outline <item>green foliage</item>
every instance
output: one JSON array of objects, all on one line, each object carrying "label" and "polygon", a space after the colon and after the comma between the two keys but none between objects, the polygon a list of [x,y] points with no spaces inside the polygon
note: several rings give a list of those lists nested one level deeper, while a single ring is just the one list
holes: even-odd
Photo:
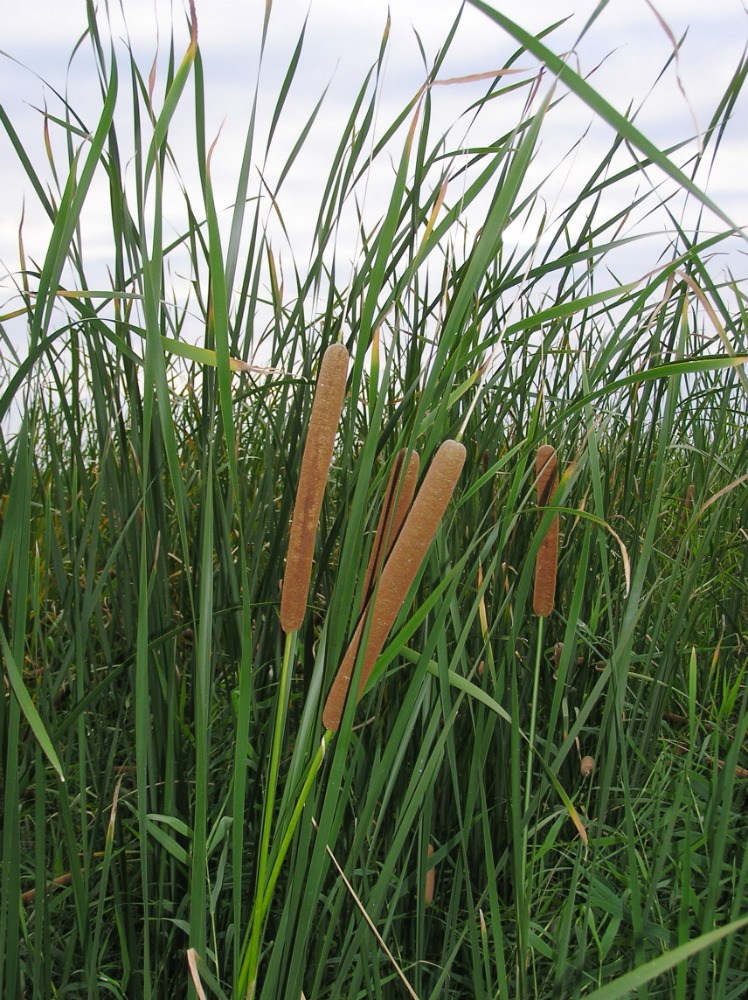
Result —
[{"label": "green foliage", "polygon": [[[45,124],[62,134],[66,159],[50,152],[54,193],[0,108],[8,151],[25,170],[52,227],[44,261],[19,261],[20,310],[0,317],[8,361],[0,399],[0,622],[5,684],[0,711],[2,878],[0,889],[0,994],[10,998],[231,996],[281,1000],[404,996],[403,977],[419,998],[740,997],[748,970],[748,852],[744,829],[748,702],[745,678],[748,561],[746,287],[715,277],[711,255],[734,234],[724,212],[722,232],[686,231],[674,216],[659,268],[630,284],[600,280],[608,261],[638,238],[600,211],[601,195],[653,163],[705,210],[712,205],[671,151],[658,150],[538,38],[476,1],[521,47],[532,53],[616,132],[610,151],[556,219],[545,217],[529,249],[507,241],[511,223],[538,217],[528,172],[557,95],[529,74],[491,79],[474,112],[519,89],[529,98],[515,130],[469,156],[432,133],[430,87],[375,136],[375,108],[386,41],[351,106],[319,197],[311,259],[280,277],[266,214],[282,215],[279,188],[300,157],[319,104],[276,172],[251,186],[291,99],[304,33],[294,51],[266,136],[256,130],[256,93],[229,225],[219,215],[207,149],[202,64],[194,30],[181,60],[172,38],[163,92],[157,96],[135,62],[110,45],[91,4],[86,39],[97,61],[101,113],[91,129],[70,106]],[[368,555],[392,458],[403,446],[420,451],[423,471],[443,439],[460,435],[469,455],[457,492],[359,705],[347,704],[340,732],[323,734],[321,709],[357,618]],[[327,345],[339,339],[352,353],[348,394],[321,519],[306,623],[284,643],[277,619],[287,537],[318,362]],[[373,230],[360,215],[360,246],[351,275],[336,257],[336,226],[374,167],[397,149],[390,199]],[[539,626],[530,605],[535,557],[553,515],[562,519],[555,612]],[[92,281],[81,213],[95,181],[109,185],[108,288]],[[197,201],[181,183],[169,139],[176,109],[192,107],[200,189]],[[561,485],[541,521],[535,506],[534,454],[543,441],[558,449]],[[718,102],[699,156],[715,156],[748,71],[744,59]],[[184,227],[170,243],[164,235],[164,203],[181,190]],[[24,316],[28,341],[19,357],[5,328]],[[424,902],[428,870],[436,873],[433,904]],[[476,238],[463,235],[484,200]],[[596,758],[591,776],[580,774],[581,756]],[[637,157],[621,170],[624,141]],[[455,32],[430,71],[435,80]],[[196,315],[201,338],[187,336]]]}]

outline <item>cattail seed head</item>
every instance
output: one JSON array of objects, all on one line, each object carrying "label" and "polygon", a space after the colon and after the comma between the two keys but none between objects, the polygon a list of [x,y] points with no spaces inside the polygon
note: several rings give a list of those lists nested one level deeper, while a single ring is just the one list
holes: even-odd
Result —
[{"label": "cattail seed head", "polygon": [[395,457],[385,493],[381,512],[365,576],[361,608],[362,611],[373,591],[379,571],[393,547],[412,502],[418,475],[420,459],[416,452],[411,452],[406,466],[407,449],[402,449]]},{"label": "cattail seed head", "polygon": [[589,778],[593,773],[595,766],[595,759],[591,756],[584,756],[580,763],[580,770],[582,777]]},{"label": "cattail seed head", "polygon": [[465,447],[460,443],[450,440],[442,444],[432,462],[383,569],[373,599],[368,602],[355,630],[353,637],[335,678],[323,712],[323,723],[327,729],[335,730],[339,727],[344,705],[366,624],[370,621],[358,694],[359,697],[426,554],[458,481],[466,456]]},{"label": "cattail seed head", "polygon": [[693,509],[694,498],[695,494],[695,487],[693,483],[690,483],[687,488],[685,502],[684,500],[680,518],[680,525],[685,526],[689,516]]},{"label": "cattail seed head", "polygon": [[[541,543],[536,559],[533,608],[536,615],[546,617],[552,613],[555,597],[559,528],[558,517],[555,517]],[[543,508],[547,506],[558,486],[557,460],[555,451],[550,445],[543,445],[538,450],[536,458],[536,469],[539,515],[542,519]]]},{"label": "cattail seed head", "polygon": [[315,535],[331,461],[335,437],[344,400],[349,356],[347,349],[341,344],[333,344],[326,350],[322,360],[303,454],[298,487],[293,513],[281,601],[280,625],[285,632],[295,631],[300,627],[305,613],[313,560]]},{"label": "cattail seed head", "polygon": [[[432,904],[434,892],[435,874],[435,866],[431,865],[428,869],[426,876],[424,894],[424,900],[426,907]],[[430,860],[435,852],[433,846],[429,843],[427,853]]]}]

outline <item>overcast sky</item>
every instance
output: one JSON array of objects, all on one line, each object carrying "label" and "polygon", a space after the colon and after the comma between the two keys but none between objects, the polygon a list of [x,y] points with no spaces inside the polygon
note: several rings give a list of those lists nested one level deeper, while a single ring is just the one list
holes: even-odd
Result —
[{"label": "overcast sky", "polygon": [[[688,139],[706,125],[739,60],[748,37],[748,17],[741,0],[660,0],[653,5],[677,39],[688,32],[678,60],[658,79],[673,49],[671,40],[648,0],[612,0],[575,50],[575,64],[618,110],[637,109],[637,127],[661,146]],[[287,154],[323,89],[329,85],[323,111],[302,157],[284,188],[281,205],[295,243],[294,254],[302,258],[308,246],[318,192],[327,175],[330,156],[365,73],[376,58],[387,15],[387,0],[310,0],[274,0],[262,77],[260,108],[267,121],[305,18],[308,24],[304,50],[277,143],[279,159]],[[4,6],[1,48],[8,57],[0,57],[0,99],[39,171],[45,172],[41,106],[60,116],[62,107],[50,88],[66,92],[71,103],[94,128],[97,88],[86,41],[71,63],[70,56],[86,25],[84,0],[28,0]],[[196,0],[208,104],[208,143],[221,132],[212,161],[219,203],[229,204],[236,184],[256,78],[264,0]],[[380,132],[418,90],[426,75],[415,32],[430,64],[460,8],[458,0],[390,0],[392,26],[379,114]],[[173,17],[179,59],[189,40],[183,0],[110,0],[110,15],[117,46],[123,51],[125,32],[120,9],[124,10],[129,38],[144,75],[159,52],[158,71],[163,72]],[[0,310],[5,311],[12,292],[4,271],[17,269],[17,233],[25,198],[24,235],[27,251],[42,254],[47,226],[10,151],[6,137],[0,133],[3,192],[0,204]],[[711,177],[699,176],[711,195],[740,225],[748,224],[748,109],[743,99]],[[468,5],[441,77],[457,77],[500,68],[517,45],[482,14]],[[567,16],[569,20],[549,37],[548,46],[561,53],[573,46],[598,1],[584,0],[494,0],[502,12],[533,33]],[[534,169],[542,174],[559,162],[593,120],[589,110],[574,97],[564,101],[544,128],[541,153]],[[434,89],[434,113],[445,130],[454,122],[453,143],[463,142],[467,119],[458,116],[487,89],[485,82]],[[614,138],[607,127],[593,126],[588,142],[556,172],[558,183],[586,175]],[[517,123],[518,100],[503,100],[482,120],[483,136],[500,135]],[[180,149],[179,129],[184,132],[183,170],[186,178],[194,177],[192,123],[186,105],[169,138]],[[371,180],[367,203],[373,220],[380,216],[393,173],[385,162]],[[120,78],[120,99],[128,98],[129,80]],[[518,65],[533,69],[536,61],[524,54]],[[96,217],[88,219],[95,239]]]}]

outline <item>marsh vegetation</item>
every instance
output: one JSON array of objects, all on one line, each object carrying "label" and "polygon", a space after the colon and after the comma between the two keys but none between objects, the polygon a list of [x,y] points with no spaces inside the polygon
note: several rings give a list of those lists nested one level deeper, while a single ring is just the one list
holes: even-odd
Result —
[{"label": "marsh vegetation", "polygon": [[[0,393],[0,573],[2,605],[0,993],[6,997],[260,997],[264,1000],[418,997],[491,998],[742,997],[748,972],[748,840],[745,835],[748,579],[746,285],[726,271],[718,253],[736,240],[734,223],[699,187],[744,89],[748,62],[740,60],[695,149],[659,149],[553,50],[553,33],[533,37],[487,6],[485,28],[513,41],[505,68],[534,67],[485,79],[471,115],[522,95],[521,112],[508,131],[481,148],[459,148],[430,125],[434,88],[427,84],[391,123],[377,122],[376,103],[386,38],[340,126],[324,184],[307,192],[316,223],[312,254],[281,267],[267,220],[283,220],[283,184],[315,123],[305,122],[275,175],[258,171],[275,136],[250,124],[237,191],[215,196],[197,27],[174,35],[158,89],[88,3],[89,30],[81,42],[97,61],[98,119],[84,121],[68,103],[44,117],[51,159],[34,163],[5,111],[3,156],[16,159],[50,222],[44,259],[19,254],[15,296],[2,306],[4,370]],[[316,522],[300,542],[313,559],[299,614],[280,622],[289,534],[321,359],[333,343],[350,353],[327,479],[308,501]],[[423,516],[409,527],[413,575],[366,576],[375,537],[397,532],[379,517],[393,466],[418,453],[416,501],[445,440],[465,450],[421,556]],[[564,202],[547,212],[530,168],[559,100],[580,101],[612,127],[610,149]],[[338,254],[338,223],[376,169],[391,177],[389,201],[358,222],[356,258]],[[629,217],[666,219],[656,266],[619,281],[615,262],[645,237]],[[107,192],[107,266],[92,265],[83,216],[96,184]],[[178,107],[191,114],[198,187],[182,184],[169,132]],[[366,671],[365,692],[322,711],[354,634],[352,692]],[[278,93],[271,122],[292,114],[299,46]],[[377,579],[398,600],[393,619],[377,625]],[[611,193],[641,176],[637,200],[607,213]],[[535,593],[536,564],[554,556],[555,583]],[[377,656],[365,663],[366,640],[384,630]],[[426,74],[438,80],[451,35]],[[182,204],[166,232],[163,204]],[[552,445],[557,476],[541,477]],[[24,323],[23,345],[9,335]]]}]

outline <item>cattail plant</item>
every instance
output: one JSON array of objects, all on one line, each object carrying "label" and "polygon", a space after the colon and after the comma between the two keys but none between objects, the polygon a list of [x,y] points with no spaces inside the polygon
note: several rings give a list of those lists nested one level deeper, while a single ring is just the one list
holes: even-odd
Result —
[{"label": "cattail plant", "polygon": [[378,574],[397,538],[411,504],[415,490],[420,463],[419,455],[412,451],[405,467],[407,449],[402,449],[395,457],[386,490],[374,541],[365,574],[361,608],[361,612],[372,595]]},{"label": "cattail plant", "polygon": [[304,450],[297,493],[293,513],[282,593],[280,618],[282,630],[287,633],[298,630],[303,620],[310,582],[316,531],[345,393],[349,356],[347,349],[341,344],[333,344],[326,350],[322,360]]},{"label": "cattail plant", "polygon": [[[529,811],[532,794],[533,763],[540,681],[542,639],[544,619],[554,610],[558,541],[558,517],[554,517],[549,529],[543,538],[536,559],[534,588],[533,609],[538,618],[538,634],[533,682],[529,735],[530,748],[528,752],[524,802],[525,812]],[[543,518],[543,511],[556,491],[558,482],[556,451],[550,445],[543,445],[538,449],[535,468],[537,481],[539,520]],[[528,847],[528,827],[522,830],[522,870],[524,870]]]},{"label": "cattail plant", "polygon": [[[542,617],[548,617],[553,609],[555,597],[559,530],[558,517],[555,517],[542,541],[536,559],[533,608],[536,615]],[[558,486],[557,456],[551,445],[543,445],[538,450],[536,458],[536,469],[539,516],[542,520],[543,508],[547,506]]]},{"label": "cattail plant", "polygon": [[327,729],[338,730],[349,686],[367,622],[370,621],[358,693],[359,697],[426,554],[455,488],[466,457],[464,445],[449,439],[441,445],[433,460],[382,571],[373,599],[368,601],[334,681],[323,712],[323,723]]},{"label": "cattail plant", "polygon": [[292,520],[281,602],[281,626],[286,635],[276,706],[259,845],[256,884],[256,900],[241,963],[240,980],[248,996],[254,995],[266,909],[262,902],[268,887],[267,880],[271,830],[278,778],[281,746],[286,718],[290,688],[293,635],[303,622],[311,575],[316,531],[345,393],[349,355],[343,344],[333,344],[323,354],[305,445]]}]

